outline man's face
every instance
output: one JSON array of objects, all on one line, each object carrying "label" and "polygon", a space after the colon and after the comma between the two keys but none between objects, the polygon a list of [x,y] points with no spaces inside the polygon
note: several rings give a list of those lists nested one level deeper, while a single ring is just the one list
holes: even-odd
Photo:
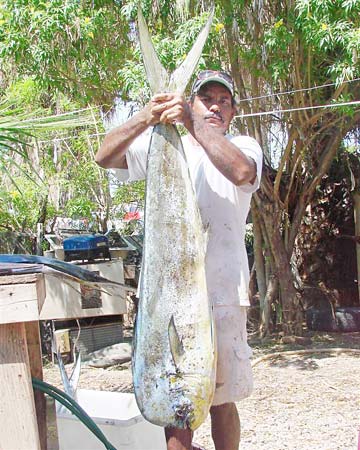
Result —
[{"label": "man's face", "polygon": [[227,88],[221,84],[216,82],[208,82],[199,91],[195,97],[192,104],[192,108],[195,113],[205,118],[207,123],[225,134],[235,113],[235,109],[232,103],[232,98],[231,94]]}]

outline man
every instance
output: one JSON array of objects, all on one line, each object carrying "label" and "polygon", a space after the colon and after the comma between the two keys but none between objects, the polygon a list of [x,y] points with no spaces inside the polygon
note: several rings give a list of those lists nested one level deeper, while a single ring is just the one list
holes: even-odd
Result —
[{"label": "man", "polygon": [[[262,165],[262,151],[255,140],[246,136],[233,137],[226,134],[235,112],[234,89],[233,81],[227,73],[207,70],[199,73],[193,85],[190,102],[186,102],[183,97],[175,93],[162,93],[155,95],[145,107],[125,123],[108,134],[96,156],[97,163],[104,168],[127,169],[126,175],[129,180],[144,178],[146,169],[146,157],[150,135],[143,132],[157,123],[182,123],[188,131],[188,135],[182,138],[183,144],[203,223],[209,228],[209,239],[206,257],[206,270],[208,293],[214,307],[218,349],[218,357],[215,396],[210,410],[212,434],[216,450],[237,450],[240,442],[240,422],[235,402],[249,396],[252,390],[252,373],[249,359],[251,351],[247,343],[246,322],[246,308],[249,304],[248,293],[249,272],[244,239],[246,219],[249,210],[252,193],[258,188]],[[168,450],[192,450],[192,434],[190,430],[165,429]],[[114,171],[120,178],[124,179],[124,170]]]}]

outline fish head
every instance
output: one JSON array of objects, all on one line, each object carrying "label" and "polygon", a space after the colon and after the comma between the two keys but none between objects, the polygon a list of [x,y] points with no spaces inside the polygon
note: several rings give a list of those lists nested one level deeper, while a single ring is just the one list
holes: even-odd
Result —
[{"label": "fish head", "polygon": [[194,419],[194,408],[192,403],[187,397],[181,397],[178,401],[174,403],[173,407],[175,416],[175,420],[179,428],[186,429],[192,429],[191,425]]}]

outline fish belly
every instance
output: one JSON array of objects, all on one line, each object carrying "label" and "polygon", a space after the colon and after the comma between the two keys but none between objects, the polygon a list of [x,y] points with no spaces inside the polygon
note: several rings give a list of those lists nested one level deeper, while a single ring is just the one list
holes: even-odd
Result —
[{"label": "fish belly", "polygon": [[139,307],[136,322],[133,367],[134,390],[139,408],[146,419],[155,424],[165,427],[188,428],[194,430],[206,419],[212,400],[214,391],[216,354],[212,312],[207,293],[205,271],[206,240],[180,137],[175,127],[168,125],[157,125],[154,130],[151,140],[148,159],[145,216],[145,230]]}]

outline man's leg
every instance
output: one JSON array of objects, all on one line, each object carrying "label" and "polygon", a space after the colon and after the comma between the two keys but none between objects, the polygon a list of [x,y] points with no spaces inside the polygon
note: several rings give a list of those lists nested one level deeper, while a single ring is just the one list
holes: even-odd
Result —
[{"label": "man's leg", "polygon": [[167,445],[167,450],[192,450],[192,431],[188,429],[183,429],[173,428],[165,428],[165,434]]},{"label": "man's leg", "polygon": [[216,406],[212,406],[210,410],[211,420],[212,436],[216,450],[238,450],[240,442],[240,420],[235,403],[227,403]]}]

